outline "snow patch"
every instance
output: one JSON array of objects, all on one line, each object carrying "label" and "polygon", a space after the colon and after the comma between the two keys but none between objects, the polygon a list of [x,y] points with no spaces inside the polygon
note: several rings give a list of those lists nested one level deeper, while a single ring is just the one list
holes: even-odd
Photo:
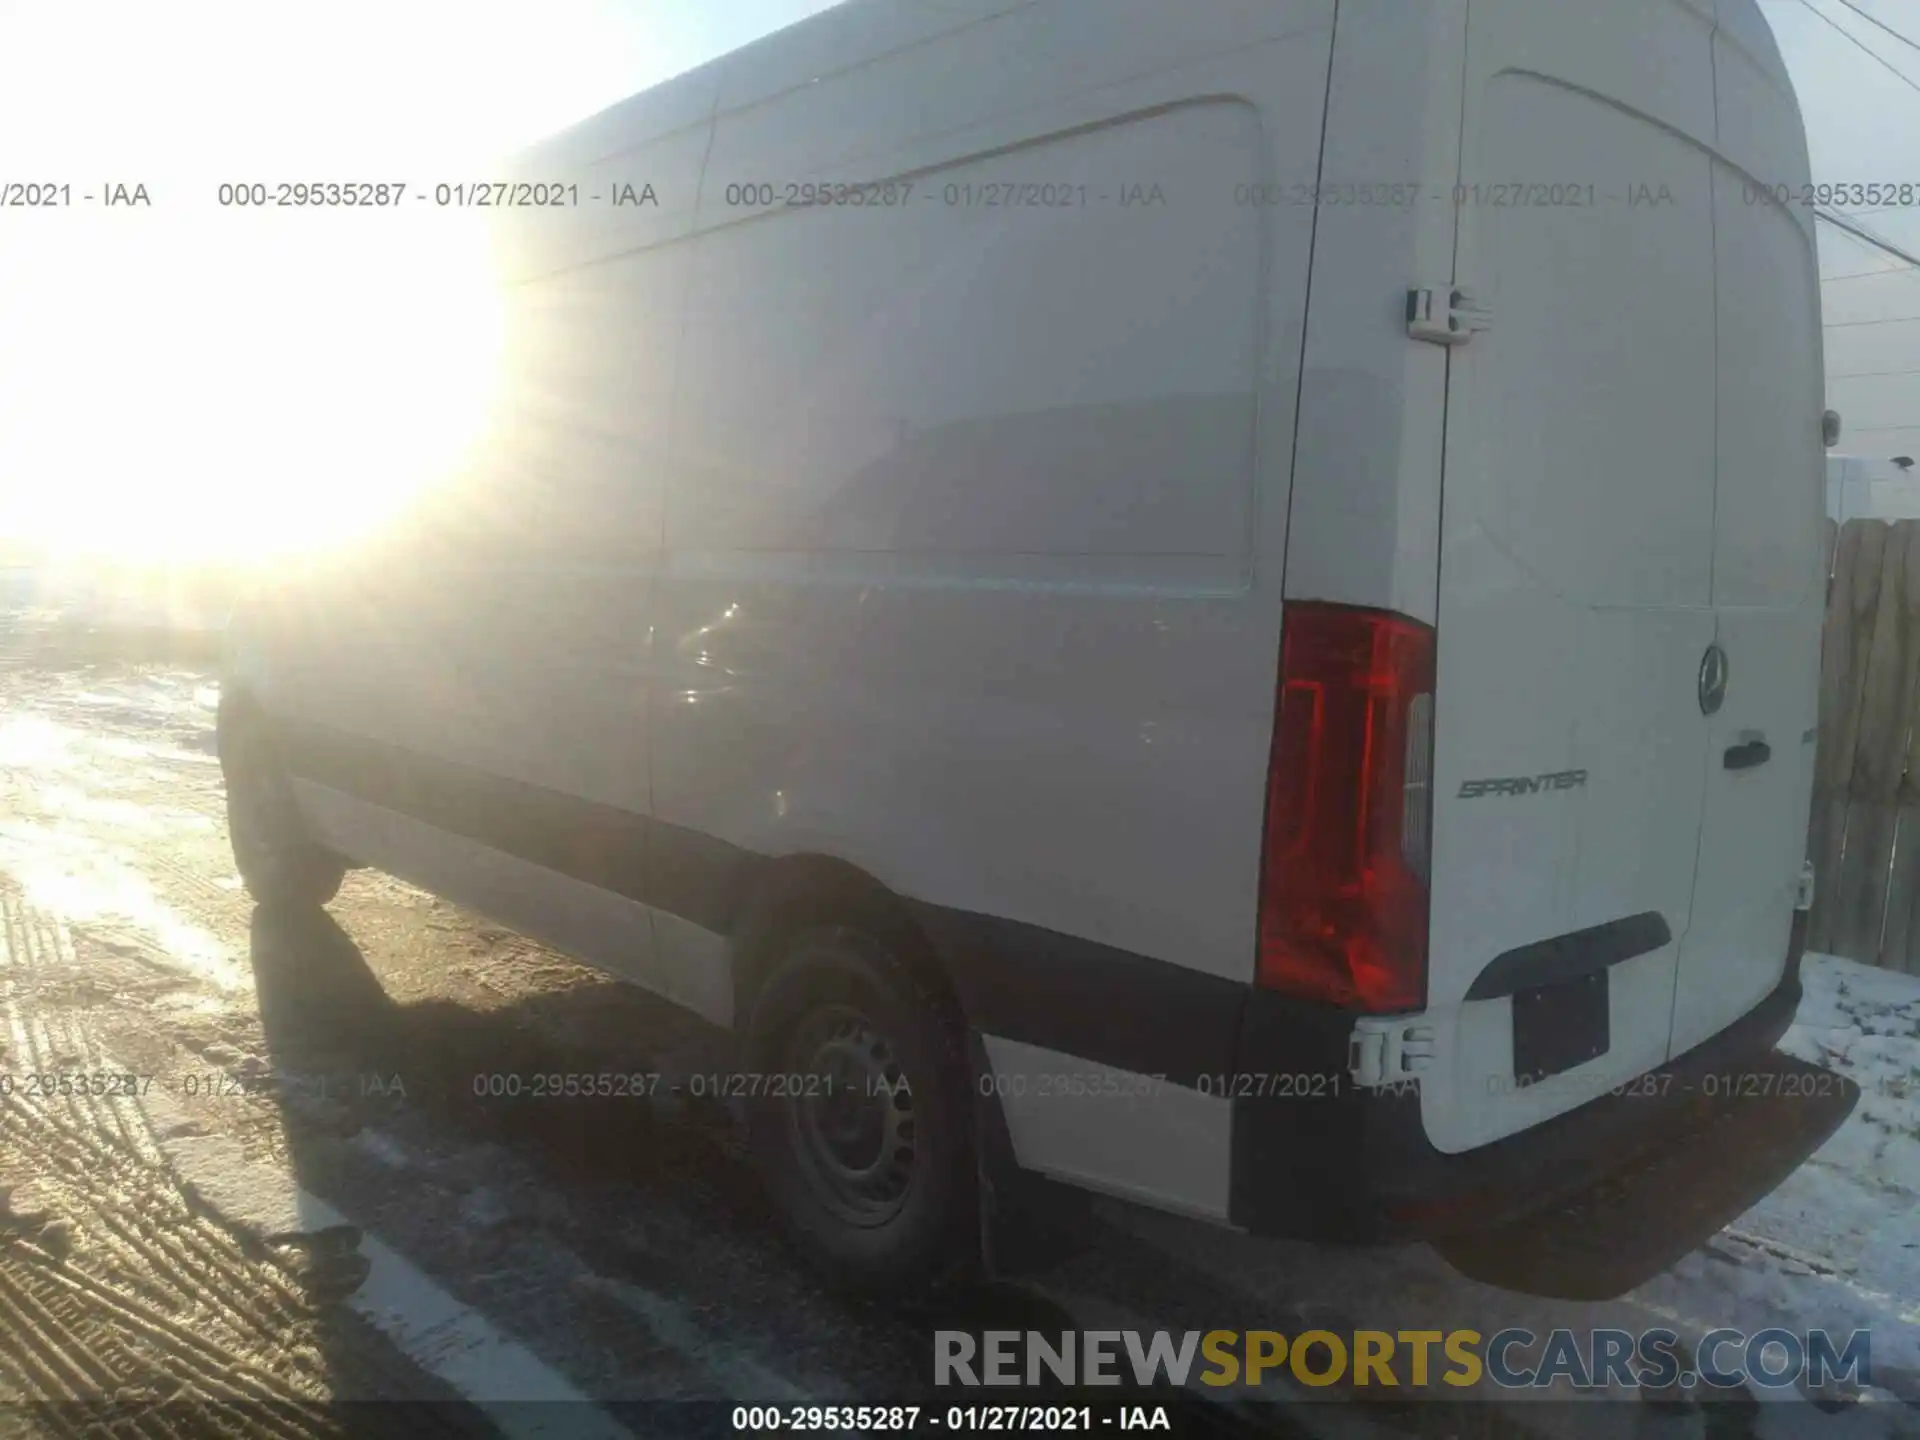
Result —
[{"label": "snow patch", "polygon": [[1719,1256],[1738,1263],[1709,1263],[1709,1251],[1697,1252],[1635,1293],[1638,1300],[1664,1312],[1753,1332],[1769,1326],[1871,1332],[1872,1367],[1902,1399],[1920,1402],[1900,1376],[1920,1373],[1920,978],[1825,955],[1808,955],[1803,966],[1803,999],[1780,1049],[1844,1075],[1860,1086],[1863,1095],[1853,1114],[1803,1166],[1728,1229],[1718,1242]]}]

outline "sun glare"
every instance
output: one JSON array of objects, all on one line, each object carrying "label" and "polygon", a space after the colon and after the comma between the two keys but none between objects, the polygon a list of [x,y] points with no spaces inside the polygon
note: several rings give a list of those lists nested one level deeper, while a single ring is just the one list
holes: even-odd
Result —
[{"label": "sun glare", "polygon": [[154,227],[144,246],[95,232],[81,245],[70,226],[38,248],[45,282],[4,316],[9,343],[0,366],[0,496],[9,533],[58,548],[132,559],[244,560],[351,540],[457,461],[484,421],[500,353],[500,317],[483,238],[465,217],[431,216],[432,223],[369,225],[388,216],[300,217],[298,226],[264,217],[251,233],[224,214],[199,226]]},{"label": "sun glare", "polygon": [[[159,8],[134,0],[64,0],[60,6],[0,8],[0,49],[13,61],[0,95],[0,179],[70,185],[72,205],[0,211],[0,566],[15,548],[139,563],[252,564],[294,551],[349,544],[458,462],[485,425],[502,344],[501,299],[491,278],[482,212],[434,204],[435,182],[498,179],[493,161],[641,86],[660,61],[645,11],[623,18],[594,0],[408,0],[341,0],[322,9],[199,0]],[[221,182],[405,182],[418,198],[389,209],[239,207],[219,201]],[[98,196],[122,183],[134,204],[104,206]]]}]

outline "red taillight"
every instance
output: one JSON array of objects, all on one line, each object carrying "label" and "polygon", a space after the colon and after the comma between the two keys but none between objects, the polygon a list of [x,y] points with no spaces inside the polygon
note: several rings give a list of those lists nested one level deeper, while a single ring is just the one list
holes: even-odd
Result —
[{"label": "red taillight", "polygon": [[1429,799],[1436,638],[1431,627],[1389,612],[1299,601],[1286,608],[1278,702],[1269,770],[1259,926],[1258,978],[1262,986],[1358,1011],[1388,1013],[1423,1008],[1427,976]]}]

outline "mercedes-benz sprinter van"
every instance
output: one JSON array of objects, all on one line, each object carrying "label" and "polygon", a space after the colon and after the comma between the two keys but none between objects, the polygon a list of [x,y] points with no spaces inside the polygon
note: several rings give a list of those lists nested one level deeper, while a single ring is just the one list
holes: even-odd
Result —
[{"label": "mercedes-benz sprinter van", "polygon": [[1361,1239],[1486,1224],[1594,1178],[1696,1073],[1769,1049],[1795,1011],[1821,608],[1822,341],[1804,132],[1786,70],[1752,0],[853,0],[631,99],[526,155],[496,197],[506,368],[489,441],[462,483],[429,490],[387,540],[237,614],[220,718],[237,864],[260,900],[324,903],[350,864],[385,869],[624,975],[734,1032],[754,1148],[797,1233],[852,1280],[909,1284],[964,1254],[994,1175],[1033,1173],[1256,1232]]}]

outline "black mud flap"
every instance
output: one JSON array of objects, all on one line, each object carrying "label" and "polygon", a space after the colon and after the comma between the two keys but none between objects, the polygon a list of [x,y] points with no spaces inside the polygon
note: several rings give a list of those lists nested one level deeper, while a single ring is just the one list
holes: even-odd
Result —
[{"label": "black mud flap", "polygon": [[1556,1205],[1490,1229],[1435,1241],[1443,1258],[1467,1277],[1517,1292],[1570,1300],[1597,1301],[1616,1298],[1671,1267],[1776,1188],[1838,1129],[1860,1098],[1858,1085],[1830,1071],[1774,1052],[1729,1074],[1697,1079],[1680,1123],[1618,1171]]}]

